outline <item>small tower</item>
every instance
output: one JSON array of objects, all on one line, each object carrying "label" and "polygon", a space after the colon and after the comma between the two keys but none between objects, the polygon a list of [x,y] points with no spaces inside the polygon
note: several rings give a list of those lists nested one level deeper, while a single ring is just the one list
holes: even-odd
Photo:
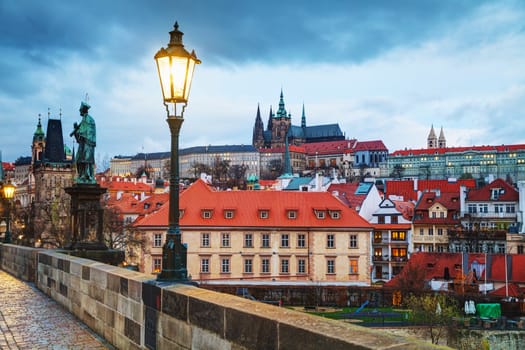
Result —
[{"label": "small tower", "polygon": [[306,127],[306,122],[305,109],[304,104],[303,102],[302,111],[301,124],[301,128],[305,129]]},{"label": "small tower", "polygon": [[32,151],[32,160],[31,164],[34,164],[36,162],[42,161],[45,147],[45,135],[41,123],[41,115],[39,114],[37,127],[35,132],[33,136],[32,147],[31,145]]},{"label": "small tower", "polygon": [[446,139],[444,135],[443,128],[444,127],[441,127],[440,134],[438,140],[438,147],[441,148],[446,148]]},{"label": "small tower", "polygon": [[427,148],[431,149],[436,148],[438,148],[438,140],[434,130],[433,126],[432,124],[430,132],[427,139]]}]

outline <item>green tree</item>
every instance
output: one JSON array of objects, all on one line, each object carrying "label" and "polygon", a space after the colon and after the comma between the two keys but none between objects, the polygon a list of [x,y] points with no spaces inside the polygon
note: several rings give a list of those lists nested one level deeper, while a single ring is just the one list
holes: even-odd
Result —
[{"label": "green tree", "polygon": [[441,338],[452,331],[453,318],[459,316],[459,309],[456,301],[444,294],[426,294],[421,296],[411,295],[406,299],[405,304],[410,310],[410,320],[416,324],[421,325],[433,344],[438,344]]},{"label": "green tree", "polygon": [[396,164],[393,168],[393,170],[389,176],[395,179],[402,179],[404,173],[404,169],[405,170],[403,166],[399,164]]},{"label": "green tree", "polygon": [[211,168],[207,165],[203,163],[195,162],[193,162],[190,168],[194,176],[194,180],[195,179],[199,178],[202,173],[211,174]]}]

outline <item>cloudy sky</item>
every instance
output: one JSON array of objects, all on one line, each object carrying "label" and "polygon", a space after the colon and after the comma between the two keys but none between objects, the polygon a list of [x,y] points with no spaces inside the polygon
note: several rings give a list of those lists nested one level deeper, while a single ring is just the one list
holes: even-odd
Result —
[{"label": "cloudy sky", "polygon": [[400,149],[425,147],[430,127],[443,128],[449,146],[525,143],[525,1],[437,0],[360,1],[340,0],[309,1],[141,0],[38,1],[2,0],[0,6],[0,146],[3,161],[14,161],[20,156],[28,156],[39,113],[46,128],[48,115],[62,119],[65,142],[73,148],[73,139],[68,136],[74,122],[79,121],[78,106],[88,93],[91,112],[97,123],[97,162],[118,155],[133,155],[139,152],[169,151],[170,137],[153,55],[159,48],[167,45],[174,22],[178,20],[187,50],[194,49],[202,62],[196,69],[180,141],[181,148],[199,145],[250,144],[258,103],[266,125],[270,106],[277,107],[281,88],[294,124],[299,125],[303,102],[309,125],[339,123],[347,137],[364,141],[381,139],[391,152]]}]

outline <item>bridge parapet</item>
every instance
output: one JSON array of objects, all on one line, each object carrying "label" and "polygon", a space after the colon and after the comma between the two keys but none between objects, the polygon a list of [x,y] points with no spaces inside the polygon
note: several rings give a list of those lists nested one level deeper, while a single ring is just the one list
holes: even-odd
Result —
[{"label": "bridge parapet", "polygon": [[[48,250],[41,250],[11,245],[1,245],[1,267],[23,280],[31,281],[32,275],[36,286],[67,309],[117,348],[128,349],[305,349],[436,349],[441,348],[415,339],[392,335],[375,330],[310,315],[188,285],[158,283],[148,275],[101,263]],[[21,267],[24,272],[19,274],[12,272]]]}]

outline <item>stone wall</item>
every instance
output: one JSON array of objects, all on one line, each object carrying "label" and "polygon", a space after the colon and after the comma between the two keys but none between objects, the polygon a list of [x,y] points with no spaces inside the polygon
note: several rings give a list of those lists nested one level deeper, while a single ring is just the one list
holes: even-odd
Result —
[{"label": "stone wall", "polygon": [[[151,276],[105,264],[48,250],[39,250],[9,245],[1,245],[1,267],[7,271],[30,281],[35,269],[37,277],[35,281],[38,288],[62,305],[118,349],[306,349],[376,349],[380,348],[397,349],[437,349],[432,345],[410,338],[386,334],[382,332],[345,323],[326,319],[258,302],[182,284],[157,283]],[[17,268],[25,272],[15,273]]]}]

